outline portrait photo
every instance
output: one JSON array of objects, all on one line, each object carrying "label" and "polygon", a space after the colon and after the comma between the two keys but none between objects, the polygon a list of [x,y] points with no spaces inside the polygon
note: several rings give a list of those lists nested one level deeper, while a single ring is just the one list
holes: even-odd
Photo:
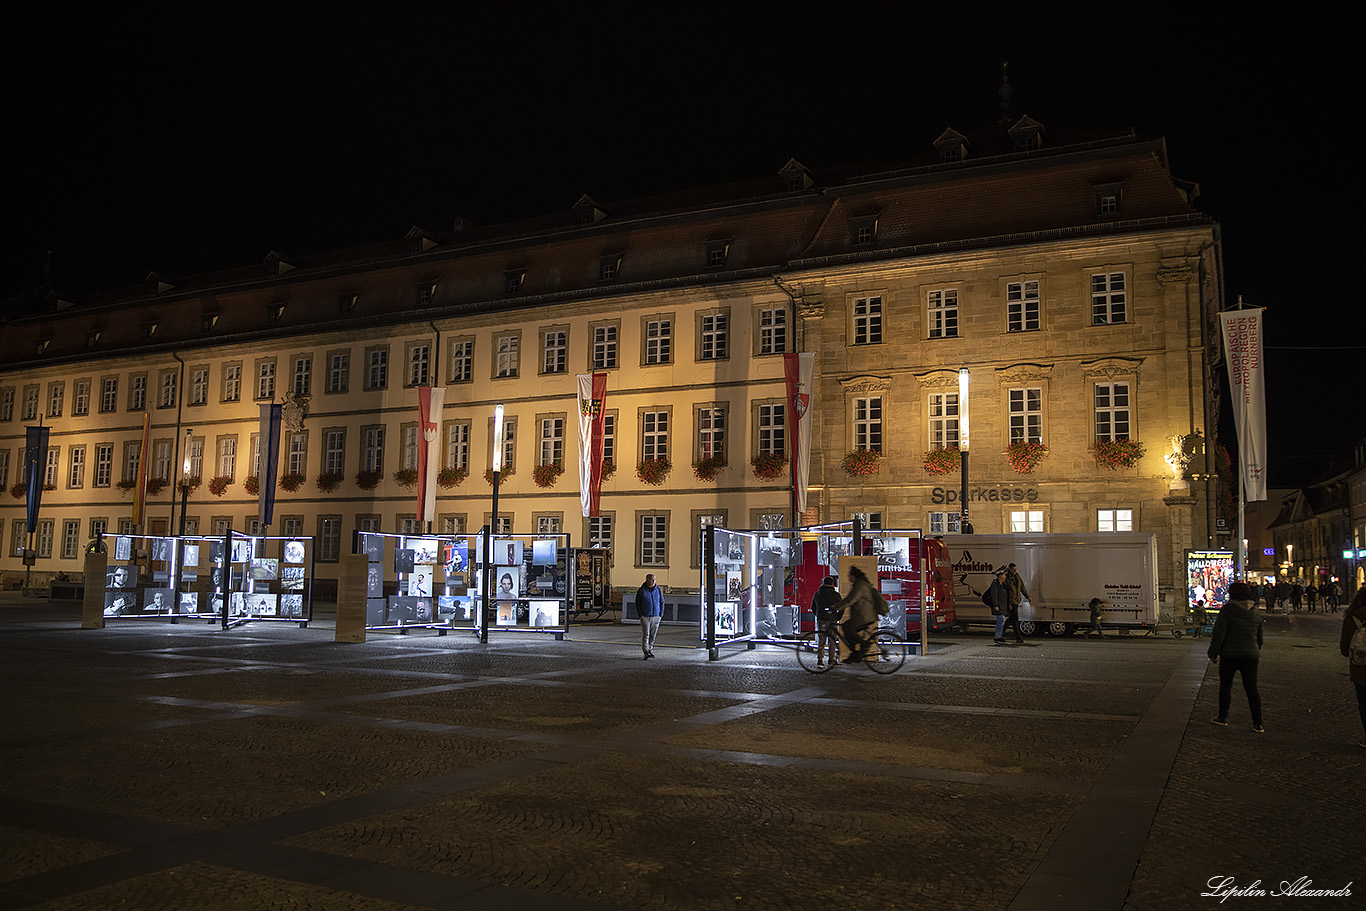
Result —
[{"label": "portrait photo", "polygon": [[388,609],[387,622],[391,624],[407,623],[414,621],[416,597],[395,595],[388,598]]},{"label": "portrait photo", "polygon": [[432,583],[432,567],[419,564],[409,576],[407,582],[407,594],[414,596],[425,596],[429,597],[433,594]]},{"label": "portrait photo", "polygon": [[429,597],[417,597],[414,603],[414,611],[413,618],[415,622],[422,623],[430,623],[435,619],[433,613],[433,599]]},{"label": "portrait photo", "polygon": [[235,538],[232,543],[231,563],[245,563],[250,562],[253,550],[252,540],[247,538]]},{"label": "portrait photo", "polygon": [[128,561],[132,559],[132,546],[131,537],[120,535],[114,539],[113,557],[115,560]]},{"label": "portrait photo", "polygon": [[530,604],[531,622],[532,627],[556,627],[560,625],[558,620],[559,614],[559,603],[552,601],[537,601]]},{"label": "portrait photo", "polygon": [[494,585],[493,598],[517,598],[522,591],[521,582],[521,566],[496,566],[494,570]]},{"label": "portrait photo", "polygon": [[443,562],[445,574],[449,577],[458,575],[463,576],[469,565],[468,556],[468,542],[461,540],[443,542],[444,556]]},{"label": "portrait photo", "polygon": [[124,590],[132,588],[136,585],[136,566],[119,565],[111,568],[107,574],[106,581],[106,588],[113,590]]},{"label": "portrait photo", "polygon": [[200,559],[200,544],[184,544],[182,550],[182,565],[185,567],[197,567]]},{"label": "portrait photo", "polygon": [[173,594],[169,588],[155,588],[143,590],[143,613],[165,614],[170,613],[173,600]]},{"label": "portrait photo", "polygon": [[394,568],[395,572],[401,574],[411,573],[416,565],[415,554],[413,550],[406,548],[400,548],[395,551]]},{"label": "portrait photo", "polygon": [[231,615],[237,617],[245,616],[247,613],[247,594],[242,592],[231,592],[229,602]]},{"label": "portrait photo", "polygon": [[384,593],[383,590],[383,576],[381,564],[372,563],[367,566],[367,598],[382,598]]},{"label": "portrait photo", "polygon": [[304,542],[299,540],[290,540],[285,543],[284,550],[283,562],[291,564],[300,564],[304,563],[306,551]]},{"label": "portrait photo", "polygon": [[131,591],[113,591],[106,593],[103,615],[109,617],[132,613],[136,612],[136,593]]}]

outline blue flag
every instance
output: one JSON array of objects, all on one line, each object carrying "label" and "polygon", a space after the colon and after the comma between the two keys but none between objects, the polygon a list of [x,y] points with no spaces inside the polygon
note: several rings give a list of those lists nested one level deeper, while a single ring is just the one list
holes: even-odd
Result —
[{"label": "blue flag", "polygon": [[26,426],[26,440],[25,459],[27,494],[27,531],[30,535],[36,532],[41,498],[43,489],[50,427],[40,426]]}]

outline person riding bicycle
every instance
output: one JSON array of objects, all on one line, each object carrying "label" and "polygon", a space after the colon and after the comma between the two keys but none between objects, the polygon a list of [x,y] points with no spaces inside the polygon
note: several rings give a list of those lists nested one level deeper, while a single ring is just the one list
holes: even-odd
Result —
[{"label": "person riding bicycle", "polygon": [[865,631],[874,632],[879,617],[889,614],[889,607],[881,595],[873,586],[863,571],[856,566],[850,568],[851,591],[838,605],[847,617],[841,625],[842,634],[850,653],[844,663],[852,663],[863,660],[872,639],[872,635],[865,635]]},{"label": "person riding bicycle", "polygon": [[824,667],[827,650],[832,664],[837,661],[839,636],[838,625],[841,598],[837,588],[837,576],[826,576],[812,600],[811,609],[815,619],[818,634],[817,667]]}]

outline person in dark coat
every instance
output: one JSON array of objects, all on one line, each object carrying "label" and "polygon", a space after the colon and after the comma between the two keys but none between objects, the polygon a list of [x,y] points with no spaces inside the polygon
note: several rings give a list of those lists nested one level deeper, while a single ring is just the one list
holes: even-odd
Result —
[{"label": "person in dark coat", "polygon": [[841,626],[845,641],[851,652],[845,663],[852,663],[863,659],[871,639],[864,638],[864,631],[870,627],[875,627],[880,616],[889,612],[886,604],[862,570],[855,566],[850,568],[851,591],[838,605],[845,618]]},{"label": "person in dark coat", "polygon": [[985,594],[992,613],[996,619],[994,642],[998,644],[1005,644],[1004,631],[1009,611],[1009,596],[1005,587],[1006,567],[1003,566],[996,570],[995,577]]},{"label": "person in dark coat", "polygon": [[[1340,650],[1343,657],[1350,657],[1350,642],[1360,626],[1366,625],[1366,586],[1358,590],[1346,609],[1340,639]],[[1349,677],[1354,686],[1364,737],[1359,743],[1359,747],[1366,748],[1366,665],[1349,663]]]},{"label": "person in dark coat", "polygon": [[1220,682],[1218,716],[1212,720],[1217,725],[1227,725],[1234,673],[1240,673],[1251,713],[1253,731],[1264,733],[1261,699],[1257,687],[1257,675],[1260,650],[1263,644],[1263,622],[1257,610],[1251,603],[1251,592],[1246,583],[1239,581],[1229,586],[1229,599],[1222,608],[1214,624],[1208,655],[1211,662],[1218,664]]},{"label": "person in dark coat", "polygon": [[828,649],[829,659],[832,664],[837,661],[839,636],[836,624],[839,618],[841,597],[837,588],[837,577],[827,575],[812,600],[811,608],[817,626],[818,636],[818,667],[824,666]]}]

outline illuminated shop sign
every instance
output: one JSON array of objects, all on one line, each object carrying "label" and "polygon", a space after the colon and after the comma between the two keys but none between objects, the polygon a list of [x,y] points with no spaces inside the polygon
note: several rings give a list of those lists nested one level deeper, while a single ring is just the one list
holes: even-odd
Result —
[{"label": "illuminated shop sign", "polygon": [[[1037,488],[1001,484],[971,486],[968,491],[968,501],[1005,502],[1034,502],[1038,500],[1039,494]],[[959,502],[960,490],[956,488],[934,487],[931,491],[931,503],[938,504]]]}]

